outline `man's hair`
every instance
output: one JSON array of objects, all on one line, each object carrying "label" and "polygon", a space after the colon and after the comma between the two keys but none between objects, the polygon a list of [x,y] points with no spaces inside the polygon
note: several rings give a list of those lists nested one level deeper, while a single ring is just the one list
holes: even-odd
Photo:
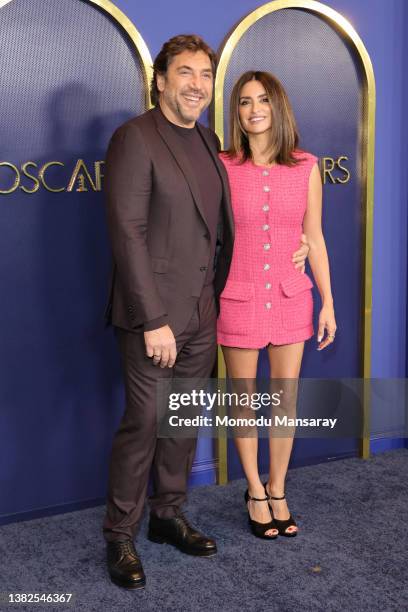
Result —
[{"label": "man's hair", "polygon": [[185,51],[195,52],[202,51],[208,56],[211,62],[213,76],[215,76],[216,65],[217,61],[216,55],[209,45],[207,45],[203,39],[197,35],[178,35],[172,38],[163,44],[162,48],[153,63],[153,75],[150,90],[151,100],[153,105],[157,105],[159,97],[159,92],[156,80],[157,75],[165,75],[170,64],[174,57]]}]

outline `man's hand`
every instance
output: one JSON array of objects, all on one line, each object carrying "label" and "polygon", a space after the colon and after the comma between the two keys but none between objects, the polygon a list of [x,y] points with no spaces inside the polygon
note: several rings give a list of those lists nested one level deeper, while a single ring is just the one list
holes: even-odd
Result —
[{"label": "man's hand", "polygon": [[299,268],[303,274],[305,271],[305,261],[308,255],[310,248],[307,241],[305,234],[301,234],[301,247],[294,253],[292,257],[292,261],[295,265],[295,269]]},{"label": "man's hand", "polygon": [[155,330],[143,332],[146,346],[146,353],[149,358],[153,358],[153,365],[159,365],[163,368],[166,367],[172,368],[177,358],[176,342],[172,330],[167,324]]}]

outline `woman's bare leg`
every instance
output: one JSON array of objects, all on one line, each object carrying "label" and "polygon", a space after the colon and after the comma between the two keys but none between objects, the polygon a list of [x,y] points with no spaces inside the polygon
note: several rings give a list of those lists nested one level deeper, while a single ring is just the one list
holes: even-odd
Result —
[{"label": "woman's bare leg", "polygon": [[[232,390],[238,393],[246,393],[250,395],[256,391],[256,376],[259,351],[255,349],[244,349],[222,346],[223,353],[228,375],[232,380]],[[258,439],[256,427],[251,431],[247,430],[246,437],[233,437],[248,484],[248,493],[253,497],[261,499],[265,497],[265,492],[259,476],[257,455],[258,451]],[[247,505],[251,518],[260,523],[268,523],[271,519],[270,511],[267,502],[254,502],[250,500]],[[235,412],[236,416],[247,417],[255,417],[253,411],[237,409]],[[277,529],[270,529],[264,533],[271,536],[277,534]]]},{"label": "woman's bare leg", "polygon": [[[283,389],[281,408],[277,408],[277,414],[287,414],[291,419],[296,416],[297,385],[304,348],[304,342],[294,344],[279,346],[268,345],[268,350],[271,379],[279,379],[276,384]],[[281,497],[285,491],[285,481],[293,443],[294,428],[289,437],[284,437],[282,429],[275,429],[269,439],[270,453],[270,468],[268,486],[268,491],[272,496]],[[271,500],[274,516],[279,520],[284,520],[289,518],[290,513],[285,499],[280,501]],[[292,526],[287,529],[288,533],[297,531],[297,527]]]}]

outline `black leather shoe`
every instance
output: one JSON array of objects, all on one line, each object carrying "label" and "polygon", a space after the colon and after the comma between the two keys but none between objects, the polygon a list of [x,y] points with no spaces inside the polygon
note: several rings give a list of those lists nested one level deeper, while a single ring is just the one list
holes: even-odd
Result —
[{"label": "black leather shoe", "polygon": [[115,585],[130,589],[144,588],[146,581],[145,576],[141,562],[136,551],[132,540],[129,539],[124,541],[116,541],[108,542],[107,547],[107,556],[108,568],[111,580]]},{"label": "black leather shoe", "polygon": [[202,534],[190,526],[186,518],[180,513],[175,517],[166,519],[162,519],[152,514],[150,516],[148,539],[153,542],[158,543],[167,543],[173,545],[181,551],[187,554],[207,557],[215,555],[217,550],[215,541]]}]

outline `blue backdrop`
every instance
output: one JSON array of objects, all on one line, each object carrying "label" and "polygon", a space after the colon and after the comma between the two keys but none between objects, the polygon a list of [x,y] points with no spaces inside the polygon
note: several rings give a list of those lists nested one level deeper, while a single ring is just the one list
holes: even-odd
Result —
[{"label": "blue backdrop", "polygon": [[[42,188],[33,195],[24,194],[16,201],[5,195],[0,200],[3,227],[0,257],[2,341],[0,345],[1,372],[0,405],[0,520],[4,522],[96,503],[104,498],[111,439],[122,409],[123,400],[117,351],[111,333],[101,329],[109,262],[104,214],[98,193],[49,193]],[[1,158],[17,164],[33,159],[39,166],[52,159],[67,163],[65,169],[54,167],[47,176],[52,187],[67,185],[76,158],[84,158],[89,168],[101,157],[113,128],[141,107],[140,81],[130,47],[124,42],[119,57],[111,54],[120,47],[103,43],[115,34],[115,28],[94,9],[96,37],[87,40],[78,14],[71,16],[68,32],[78,40],[75,63],[58,50],[65,48],[60,38],[51,36],[41,44],[40,29],[47,26],[30,3],[12,0],[25,7],[20,16],[27,22],[25,35],[9,57],[2,57]],[[405,75],[408,65],[404,28],[408,25],[406,2],[397,0],[384,3],[380,0],[339,0],[326,3],[349,19],[363,40],[373,62],[377,87],[376,163],[374,228],[372,376],[385,377],[406,376],[407,180],[404,166],[407,153],[407,119],[404,111],[408,97]],[[181,32],[196,32],[202,36],[216,49],[233,25],[262,3],[249,0],[208,1],[204,8],[200,0],[155,1],[116,0],[115,4],[134,22],[154,58],[166,38]],[[207,439],[201,444],[193,474],[193,482],[212,482],[215,476],[211,442]],[[0,32],[10,38],[11,49],[16,25],[6,19],[8,5],[0,10]],[[73,71],[69,87],[58,88],[60,69]],[[58,2],[60,25],[69,11],[70,0]],[[49,122],[38,122],[40,104],[48,103]],[[311,446],[302,454],[310,460],[324,451]],[[52,96],[43,101],[44,82],[54,83]],[[111,83],[113,73],[118,87],[101,89],[100,83]],[[29,64],[36,61],[41,68],[36,73]],[[27,132],[33,135],[27,148]],[[33,187],[33,181],[25,179],[26,186]],[[44,64],[44,47],[49,63]],[[10,87],[11,74],[17,81]],[[25,52],[32,47],[30,60]],[[118,66],[124,66],[118,78]]]}]

